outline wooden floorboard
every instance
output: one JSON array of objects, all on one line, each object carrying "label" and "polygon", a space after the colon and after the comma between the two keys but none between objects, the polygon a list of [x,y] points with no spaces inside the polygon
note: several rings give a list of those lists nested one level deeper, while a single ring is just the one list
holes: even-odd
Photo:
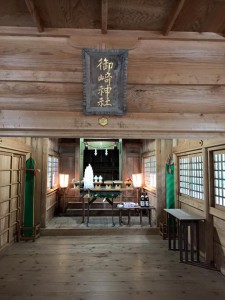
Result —
[{"label": "wooden floorboard", "polygon": [[29,241],[17,243],[6,250],[4,254],[0,256],[0,300],[30,299],[41,300],[53,299],[98,300],[140,300],[150,299],[157,300],[186,300],[205,299],[203,300],[224,299],[225,291],[225,276],[214,270],[190,265],[179,262],[179,255],[177,251],[168,251],[167,246],[167,241],[155,235],[112,236],[85,236],[63,237],[42,237],[34,242]]}]

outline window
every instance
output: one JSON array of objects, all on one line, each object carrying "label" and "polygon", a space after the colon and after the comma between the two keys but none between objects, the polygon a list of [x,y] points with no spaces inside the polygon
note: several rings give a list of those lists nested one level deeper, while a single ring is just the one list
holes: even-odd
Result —
[{"label": "window", "polygon": [[225,150],[223,151],[218,151],[214,152],[213,156],[214,174],[214,190],[215,204],[218,205],[225,206]]},{"label": "window", "polygon": [[183,194],[190,196],[194,198],[201,199],[203,200],[203,160],[202,155],[194,155],[190,156],[180,157],[179,162],[179,179],[180,193]]},{"label": "window", "polygon": [[151,156],[144,158],[144,182],[145,186],[147,186],[151,187],[156,188],[156,156]]},{"label": "window", "polygon": [[58,183],[58,168],[59,162],[57,157],[48,155],[48,173],[47,184],[47,188],[50,189],[55,188]]}]

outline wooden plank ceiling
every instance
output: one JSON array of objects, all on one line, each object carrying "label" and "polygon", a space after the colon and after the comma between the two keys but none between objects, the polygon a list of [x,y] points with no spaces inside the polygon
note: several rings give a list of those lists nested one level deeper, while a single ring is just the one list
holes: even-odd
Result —
[{"label": "wooden plank ceiling", "polygon": [[167,35],[172,31],[191,32],[213,32],[225,35],[225,0],[128,0],[39,0],[9,0],[5,1],[1,1],[0,20],[0,26],[37,27],[38,32],[42,32],[47,28],[59,28],[100,29],[105,35],[108,30],[135,30],[158,31],[162,32],[162,34]]}]

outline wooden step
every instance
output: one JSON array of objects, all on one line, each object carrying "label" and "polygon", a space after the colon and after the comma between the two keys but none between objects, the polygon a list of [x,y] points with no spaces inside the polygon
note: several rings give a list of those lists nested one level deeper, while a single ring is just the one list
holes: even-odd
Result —
[{"label": "wooden step", "polygon": [[[96,208],[90,207],[89,210],[89,215],[92,216],[112,216],[112,209],[111,207],[107,208]],[[65,213],[65,215],[72,216],[82,216],[83,210],[80,208],[68,208]],[[113,215],[115,216],[119,216],[120,209],[114,208],[113,211]],[[132,210],[131,212],[131,216],[138,216],[138,215],[135,210]],[[124,209],[122,214],[124,215],[122,216],[128,216],[128,210]],[[85,217],[87,214],[87,209],[85,209]],[[145,215],[144,212],[143,215]]]}]

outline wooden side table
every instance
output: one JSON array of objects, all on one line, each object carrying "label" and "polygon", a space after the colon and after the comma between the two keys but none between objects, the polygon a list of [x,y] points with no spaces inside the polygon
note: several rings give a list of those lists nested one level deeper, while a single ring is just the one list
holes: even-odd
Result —
[{"label": "wooden side table", "polygon": [[140,225],[142,225],[142,221],[143,213],[144,209],[146,212],[147,210],[148,220],[150,227],[152,227],[152,210],[155,210],[155,207],[151,206],[147,207],[142,207],[138,206],[136,207],[127,208],[121,207],[123,208],[118,208],[119,210],[119,224],[122,225],[122,213],[123,211],[127,211],[128,213],[128,225],[130,225],[131,216],[131,212],[137,210],[139,214],[140,218]]},{"label": "wooden side table", "polygon": [[[180,262],[200,262],[199,245],[199,225],[200,221],[204,221],[206,218],[199,216],[187,212],[182,209],[164,209],[167,214],[168,240],[168,246],[169,250],[179,250],[180,256]],[[190,244],[189,246],[188,232],[190,232]],[[178,240],[178,245],[176,244]]]}]

